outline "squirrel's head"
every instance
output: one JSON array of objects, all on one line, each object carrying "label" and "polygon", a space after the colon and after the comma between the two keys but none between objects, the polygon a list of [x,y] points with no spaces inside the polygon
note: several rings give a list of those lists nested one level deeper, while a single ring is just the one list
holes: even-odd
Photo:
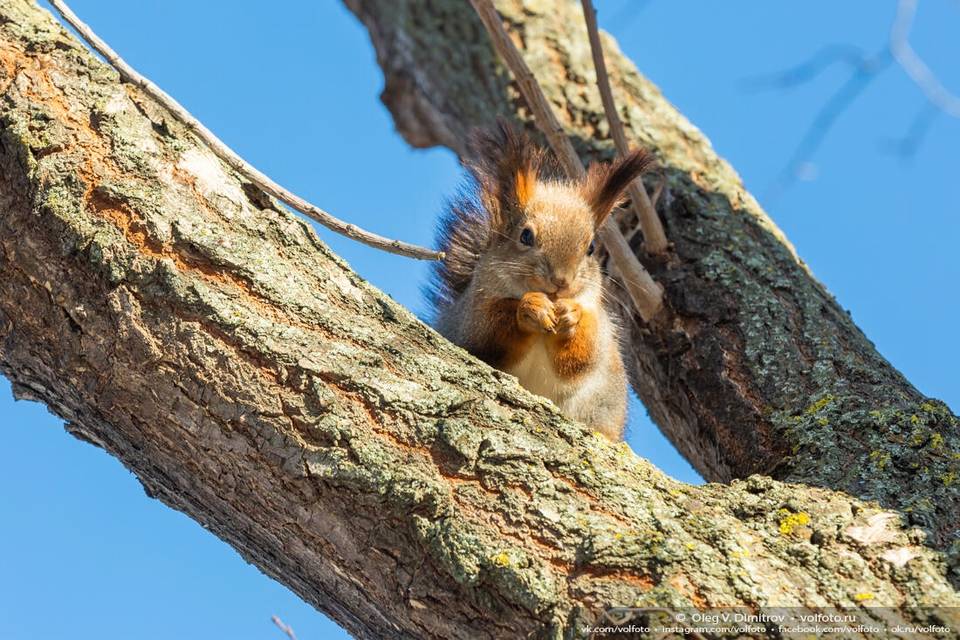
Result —
[{"label": "squirrel's head", "polygon": [[544,153],[525,136],[502,122],[497,129],[476,135],[472,141],[472,163],[470,167],[480,186],[480,198],[488,214],[489,242],[482,259],[487,269],[494,270],[499,281],[518,296],[529,291],[541,291],[553,297],[573,297],[589,286],[600,286],[600,268],[594,255],[596,232],[620,201],[627,186],[653,164],[653,157],[646,151],[638,150],[610,164],[597,163],[591,166],[583,180],[574,181],[544,177]]}]

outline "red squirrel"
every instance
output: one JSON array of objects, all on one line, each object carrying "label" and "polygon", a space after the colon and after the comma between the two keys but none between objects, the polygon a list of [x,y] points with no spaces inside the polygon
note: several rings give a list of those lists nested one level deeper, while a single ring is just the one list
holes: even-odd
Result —
[{"label": "red squirrel", "polygon": [[611,164],[592,164],[583,180],[563,180],[547,176],[546,153],[505,123],[495,129],[473,135],[467,167],[473,179],[470,186],[451,202],[438,228],[438,245],[446,257],[434,267],[432,291],[436,328],[441,334],[490,365],[516,376],[525,389],[551,399],[565,414],[615,441],[622,439],[626,414],[627,384],[619,344],[618,328],[605,307],[602,272],[594,252],[596,231],[620,201],[627,186],[654,163],[651,155],[640,149]]}]

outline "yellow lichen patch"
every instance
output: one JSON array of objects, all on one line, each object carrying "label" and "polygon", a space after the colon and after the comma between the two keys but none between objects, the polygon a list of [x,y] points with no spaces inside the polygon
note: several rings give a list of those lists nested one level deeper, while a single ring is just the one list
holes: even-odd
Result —
[{"label": "yellow lichen patch", "polygon": [[941,481],[944,486],[948,487],[952,485],[956,482],[957,478],[957,473],[952,471],[944,474],[940,476]]},{"label": "yellow lichen patch", "polygon": [[882,451],[874,450],[868,456],[878,470],[882,470],[890,463],[890,454]]},{"label": "yellow lichen patch", "polygon": [[509,555],[505,552],[501,552],[491,557],[491,561],[496,565],[502,567],[506,567],[510,565],[510,560]]},{"label": "yellow lichen patch", "polygon": [[818,400],[805,409],[804,414],[811,415],[817,413],[836,398],[831,394],[829,394]]},{"label": "yellow lichen patch", "polygon": [[801,527],[810,523],[811,519],[808,513],[804,512],[794,513],[782,508],[778,513],[779,517],[779,530],[782,535],[789,535],[793,534],[797,527]]},{"label": "yellow lichen patch", "polygon": [[930,443],[930,447],[934,449],[940,449],[943,445],[944,440],[942,435],[939,433],[935,433],[931,436]]},{"label": "yellow lichen patch", "polygon": [[876,596],[870,592],[862,592],[854,595],[853,597],[855,601],[861,602],[873,600]]}]

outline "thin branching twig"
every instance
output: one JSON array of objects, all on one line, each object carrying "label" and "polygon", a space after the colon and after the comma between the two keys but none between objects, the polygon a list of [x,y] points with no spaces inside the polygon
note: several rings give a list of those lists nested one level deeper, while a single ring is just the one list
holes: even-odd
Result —
[{"label": "thin branching twig", "polygon": [[895,154],[903,160],[909,160],[915,155],[938,115],[960,118],[960,96],[949,91],[911,46],[909,37],[919,0],[898,0],[897,9],[886,44],[874,54],[868,55],[856,47],[844,45],[832,45],[818,52],[807,61],[788,70],[752,79],[745,84],[750,89],[785,89],[809,82],[834,64],[844,64],[851,69],[850,75],[846,80],[818,111],[786,166],[765,198],[768,202],[779,196],[798,178],[807,173],[813,156],[839,118],[879,75],[896,64],[923,94],[926,103],[915,115],[906,133],[899,139],[883,141],[882,149]]},{"label": "thin branching twig", "polygon": [[904,134],[898,138],[886,139],[881,142],[881,151],[895,155],[905,162],[913,159],[919,147],[927,135],[930,128],[941,112],[930,103],[925,101]]},{"label": "thin branching twig", "polygon": [[[500,16],[490,0],[470,0],[473,6],[484,25],[498,53],[512,73],[527,104],[533,113],[535,122],[547,139],[549,144],[569,177],[576,179],[584,178],[585,170],[565,131],[557,119],[540,86],[504,27]],[[646,321],[652,320],[663,308],[663,289],[650,275],[636,257],[612,218],[608,217],[598,233],[610,256],[612,262],[622,279],[633,303],[642,318]]]},{"label": "thin branching twig", "polygon": [[[626,156],[629,152],[629,146],[622,123],[617,112],[610,84],[599,34],[596,15],[592,0],[581,0],[596,74],[597,83],[605,113],[616,149],[620,156]],[[662,224],[646,191],[641,178],[637,178],[630,186],[628,192],[642,231],[646,250],[652,254],[662,254],[669,246]]]},{"label": "thin branching twig", "polygon": [[152,82],[138,73],[76,16],[63,0],[50,0],[51,4],[66,22],[72,26],[86,42],[117,70],[124,81],[136,86],[165,107],[175,119],[190,130],[224,162],[264,191],[315,221],[335,232],[381,250],[408,257],[430,260],[442,259],[443,254],[420,246],[380,236],[343,221],[287,190],[245,161],[175,100]]},{"label": "thin branching twig", "polygon": [[[787,164],[772,187],[765,193],[765,199],[769,202],[775,201],[799,178],[808,172],[812,158],[840,117],[865,90],[881,72],[889,66],[891,59],[887,51],[883,50],[872,56],[864,56],[853,68],[851,75],[818,111]],[[807,80],[797,80],[802,83]]]},{"label": "thin branching twig", "polygon": [[917,6],[917,0],[899,0],[897,14],[892,27],[889,42],[890,51],[897,62],[907,75],[923,93],[929,102],[943,113],[951,117],[960,118],[960,97],[948,91],[933,72],[913,49],[909,41],[909,37]]},{"label": "thin branching twig", "polygon": [[807,60],[789,69],[769,74],[765,74],[743,80],[741,84],[745,89],[752,90],[783,89],[791,88],[813,80],[829,67],[840,64],[856,69],[864,65],[867,57],[863,50],[853,45],[834,44],[825,46]]}]

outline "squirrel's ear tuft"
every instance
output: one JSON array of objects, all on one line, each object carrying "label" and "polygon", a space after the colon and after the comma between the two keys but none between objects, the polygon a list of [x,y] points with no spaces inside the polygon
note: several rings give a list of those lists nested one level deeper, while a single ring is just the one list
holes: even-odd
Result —
[{"label": "squirrel's ear tuft", "polygon": [[632,181],[643,174],[656,164],[652,154],[644,149],[636,149],[624,157],[607,164],[595,163],[590,166],[582,186],[582,192],[594,215],[595,224],[598,228],[615,206],[621,203],[625,191]]},{"label": "squirrel's ear tuft", "polygon": [[521,168],[517,170],[514,181],[514,191],[516,200],[522,209],[526,207],[533,194],[536,183],[536,174],[531,168]]},{"label": "squirrel's ear tuft", "polygon": [[491,220],[496,227],[505,227],[515,218],[519,216],[533,195],[543,159],[542,153],[523,132],[519,132],[504,120],[500,120],[495,128],[475,132],[469,140],[467,164],[480,185],[482,199],[491,216]]}]

